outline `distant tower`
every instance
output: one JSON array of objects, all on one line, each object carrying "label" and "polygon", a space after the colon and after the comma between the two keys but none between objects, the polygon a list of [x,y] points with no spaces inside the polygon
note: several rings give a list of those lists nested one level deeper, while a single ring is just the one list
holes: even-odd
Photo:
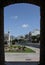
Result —
[{"label": "distant tower", "polygon": [[31,43],[31,32],[29,32],[29,40]]},{"label": "distant tower", "polygon": [[10,48],[10,32],[8,30],[8,45]]}]

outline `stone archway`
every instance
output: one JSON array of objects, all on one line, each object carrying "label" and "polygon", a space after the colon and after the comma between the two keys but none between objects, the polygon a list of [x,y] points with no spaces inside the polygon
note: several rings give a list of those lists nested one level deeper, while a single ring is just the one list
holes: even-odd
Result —
[{"label": "stone archway", "polygon": [[[40,25],[40,44],[41,42],[40,46],[40,50],[41,48],[40,53],[40,65],[43,65],[45,62],[45,53],[44,55],[45,49],[44,51],[45,47],[45,35],[44,37],[45,33],[45,30],[44,32],[45,26],[45,16],[44,18],[45,14],[45,10],[43,9],[45,9],[44,5],[45,7],[45,2],[42,1],[42,2],[39,0],[26,0],[28,1],[24,0],[19,1],[21,0],[11,0],[13,1],[9,0],[4,1],[6,0],[2,1],[4,0],[0,0],[0,61],[1,65],[4,65],[4,60],[5,62],[4,55],[4,7],[10,5],[10,4],[19,3],[27,3],[34,4],[38,6],[40,6],[40,15],[41,17],[40,22],[41,20]],[[40,4],[41,3],[43,4]]]},{"label": "stone archway", "polygon": [[[0,5],[3,7],[13,4],[18,3],[25,3],[34,4],[38,6],[40,6],[40,0],[5,0],[7,1],[3,0],[5,1],[1,0]],[[3,4],[3,5],[2,6],[2,4]]]}]

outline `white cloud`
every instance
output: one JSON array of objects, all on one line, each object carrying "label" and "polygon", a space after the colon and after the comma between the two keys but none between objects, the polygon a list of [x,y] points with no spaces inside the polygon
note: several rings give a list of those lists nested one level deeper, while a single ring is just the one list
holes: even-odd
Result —
[{"label": "white cloud", "polygon": [[30,25],[26,24],[23,24],[22,27],[24,28],[26,28]]},{"label": "white cloud", "polygon": [[11,19],[18,19],[18,16],[12,16]]}]

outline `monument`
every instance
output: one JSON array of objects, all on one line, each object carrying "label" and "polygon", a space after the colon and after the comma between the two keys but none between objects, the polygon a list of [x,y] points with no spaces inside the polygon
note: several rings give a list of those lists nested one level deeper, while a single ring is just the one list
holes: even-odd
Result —
[{"label": "monument", "polygon": [[8,30],[8,45],[10,48],[10,32]]},{"label": "monument", "polygon": [[31,38],[32,35],[30,31],[29,34],[29,41],[31,42],[32,39]]}]

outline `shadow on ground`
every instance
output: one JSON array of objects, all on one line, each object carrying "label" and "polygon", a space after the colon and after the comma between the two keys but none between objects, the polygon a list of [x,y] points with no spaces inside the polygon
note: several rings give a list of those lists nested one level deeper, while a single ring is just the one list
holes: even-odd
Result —
[{"label": "shadow on ground", "polygon": [[5,65],[39,65],[39,62],[5,62]]}]

